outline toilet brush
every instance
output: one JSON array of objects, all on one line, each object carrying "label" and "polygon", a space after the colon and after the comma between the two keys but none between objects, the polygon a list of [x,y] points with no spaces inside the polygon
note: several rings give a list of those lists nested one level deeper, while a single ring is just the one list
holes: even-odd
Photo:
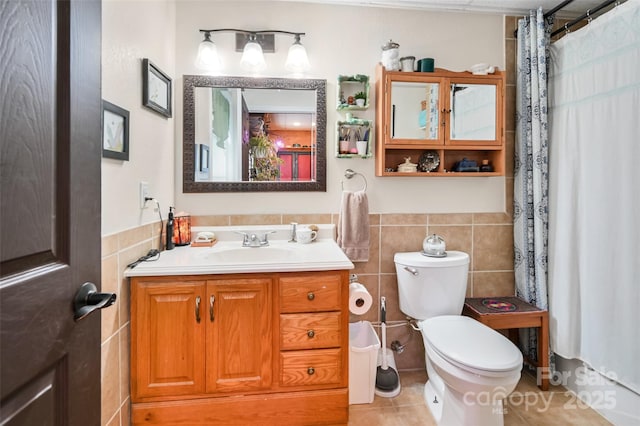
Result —
[{"label": "toilet brush", "polygon": [[376,378],[376,388],[382,391],[392,391],[398,388],[399,384],[399,378],[397,373],[393,368],[389,366],[387,358],[386,337],[386,300],[384,296],[381,299],[381,328],[382,348],[381,365],[377,367]]}]

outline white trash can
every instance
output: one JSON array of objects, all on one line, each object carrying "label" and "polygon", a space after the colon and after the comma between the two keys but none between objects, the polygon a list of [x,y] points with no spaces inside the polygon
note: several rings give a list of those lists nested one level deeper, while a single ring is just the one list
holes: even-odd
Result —
[{"label": "white trash can", "polygon": [[380,341],[370,322],[366,321],[361,321],[349,324],[349,343],[350,347],[349,360],[349,404],[359,404],[372,403],[374,399],[374,395],[377,365],[377,356],[380,346]]}]

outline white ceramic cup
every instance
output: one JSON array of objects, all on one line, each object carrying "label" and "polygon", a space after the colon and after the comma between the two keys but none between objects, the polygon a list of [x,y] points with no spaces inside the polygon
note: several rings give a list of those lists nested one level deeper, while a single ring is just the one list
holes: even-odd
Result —
[{"label": "white ceramic cup", "polygon": [[313,231],[309,228],[298,228],[296,231],[296,238],[297,242],[302,244],[306,244],[310,243],[315,240],[317,236],[317,232]]}]

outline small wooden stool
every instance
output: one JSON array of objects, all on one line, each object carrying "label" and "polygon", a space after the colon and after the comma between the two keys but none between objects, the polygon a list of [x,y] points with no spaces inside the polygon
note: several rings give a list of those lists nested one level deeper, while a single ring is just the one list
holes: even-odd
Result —
[{"label": "small wooden stool", "polygon": [[548,318],[548,312],[526,302],[516,297],[490,297],[486,298],[466,298],[462,314],[470,317],[495,330],[509,330],[509,338],[517,344],[519,328],[537,328],[537,347],[538,363],[527,358],[526,362],[538,367],[538,382],[541,390],[547,391],[549,386],[549,365],[548,342],[549,337]]}]

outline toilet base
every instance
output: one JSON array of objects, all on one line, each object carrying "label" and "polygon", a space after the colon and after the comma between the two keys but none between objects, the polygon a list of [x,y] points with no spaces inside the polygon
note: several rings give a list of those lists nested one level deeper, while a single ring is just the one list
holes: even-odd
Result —
[{"label": "toilet base", "polygon": [[452,390],[445,386],[444,390],[444,394],[437,392],[431,380],[428,380],[424,387],[424,396],[425,402],[438,426],[504,426],[503,408],[502,399],[492,403],[484,403],[478,404],[471,397],[460,394]]},{"label": "toilet base", "polygon": [[438,396],[434,387],[431,380],[428,380],[424,387],[424,396],[425,402],[435,420],[437,424],[441,424],[440,422],[442,415],[442,410],[443,404],[442,398]]}]

